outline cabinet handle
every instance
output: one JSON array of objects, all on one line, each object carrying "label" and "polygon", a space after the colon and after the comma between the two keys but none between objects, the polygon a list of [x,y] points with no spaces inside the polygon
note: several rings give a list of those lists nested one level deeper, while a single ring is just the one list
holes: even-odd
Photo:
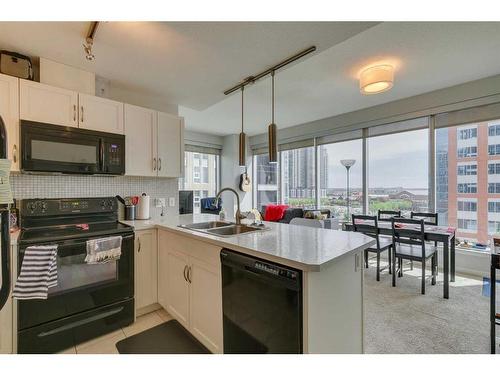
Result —
[{"label": "cabinet handle", "polygon": [[76,109],[77,111],[76,105],[73,105],[73,121],[76,122]]},{"label": "cabinet handle", "polygon": [[85,107],[81,106],[81,121],[83,124],[84,120],[84,108]]},{"label": "cabinet handle", "polygon": [[156,158],[153,158],[153,169],[155,172],[157,163],[156,161]]},{"label": "cabinet handle", "polygon": [[186,271],[188,266],[186,264],[183,271],[183,275],[186,282],[188,281],[186,274]]},{"label": "cabinet handle", "polygon": [[186,280],[190,283],[192,283],[191,275],[192,269],[191,267],[188,267],[187,278],[189,280]]},{"label": "cabinet handle", "polygon": [[158,158],[158,170],[161,171],[161,158]]},{"label": "cabinet handle", "polygon": [[138,239],[138,252],[142,251],[141,250],[141,242],[139,237]]},{"label": "cabinet handle", "polygon": [[13,147],[13,162],[16,163],[17,163],[17,145],[14,144]]}]

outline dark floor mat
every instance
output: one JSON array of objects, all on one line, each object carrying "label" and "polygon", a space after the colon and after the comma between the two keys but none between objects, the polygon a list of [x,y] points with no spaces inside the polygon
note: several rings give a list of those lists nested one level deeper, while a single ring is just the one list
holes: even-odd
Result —
[{"label": "dark floor mat", "polygon": [[115,345],[120,354],[210,354],[209,350],[205,347],[193,336],[176,320],[171,320],[167,322],[120,341]]}]

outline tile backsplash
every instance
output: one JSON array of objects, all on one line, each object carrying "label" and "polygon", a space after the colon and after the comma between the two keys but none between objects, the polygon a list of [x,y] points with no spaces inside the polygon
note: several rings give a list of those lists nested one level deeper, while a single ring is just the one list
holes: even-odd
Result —
[{"label": "tile backsplash", "polygon": [[[118,195],[123,196],[140,195],[144,192],[151,196],[151,217],[159,217],[162,209],[154,207],[155,198],[165,198],[167,206],[165,210],[166,214],[178,214],[178,180],[174,178],[140,177],[121,176],[117,177],[95,176],[48,175],[12,174],[10,178],[14,199],[41,198],[62,198],[95,197],[113,196]],[[169,197],[175,197],[175,207],[168,207]]]}]

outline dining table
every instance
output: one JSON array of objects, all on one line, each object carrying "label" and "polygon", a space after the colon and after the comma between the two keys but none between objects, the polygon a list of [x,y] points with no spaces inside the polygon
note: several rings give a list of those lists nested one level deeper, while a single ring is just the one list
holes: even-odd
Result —
[{"label": "dining table", "polygon": [[[443,244],[443,272],[444,276],[443,289],[443,296],[445,299],[449,299],[449,283],[455,281],[455,248],[456,228],[447,226],[428,225],[426,224],[424,229],[425,233],[425,240]],[[389,221],[383,221],[379,220],[378,225],[381,235],[385,235],[392,236],[392,223]],[[343,223],[343,230],[354,231],[354,225],[349,222]],[[408,224],[404,224],[404,228],[412,229],[412,225],[416,230],[420,230],[419,225]]]}]

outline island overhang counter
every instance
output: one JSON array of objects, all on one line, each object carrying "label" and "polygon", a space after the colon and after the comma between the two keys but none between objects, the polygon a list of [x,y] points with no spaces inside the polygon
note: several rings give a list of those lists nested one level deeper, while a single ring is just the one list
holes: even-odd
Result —
[{"label": "island overhang counter", "polygon": [[224,237],[198,232],[185,228],[181,225],[217,220],[215,215],[173,215],[156,220],[136,221],[123,221],[138,230],[158,229],[158,302],[208,348],[213,352],[223,353],[222,310],[222,292],[220,251],[224,248],[302,271],[302,298],[303,353],[363,353],[363,251],[376,243],[373,238],[357,233],[265,222],[267,230]]}]

